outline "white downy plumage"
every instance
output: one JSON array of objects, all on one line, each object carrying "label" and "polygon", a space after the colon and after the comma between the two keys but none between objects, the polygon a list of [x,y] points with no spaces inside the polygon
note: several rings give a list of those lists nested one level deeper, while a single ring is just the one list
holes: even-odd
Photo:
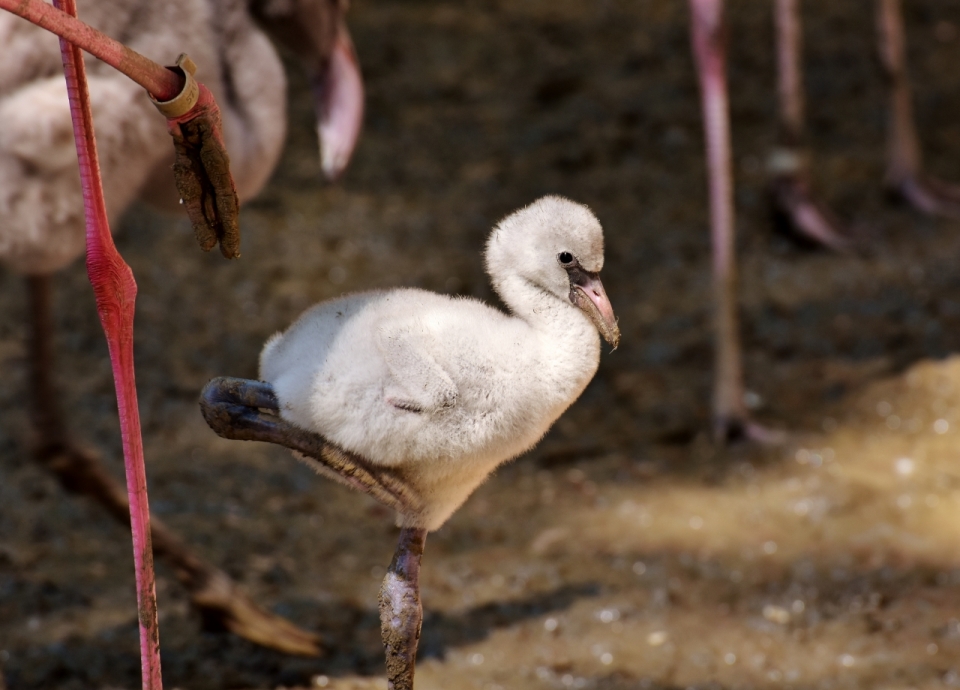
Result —
[{"label": "white downy plumage", "polygon": [[495,467],[532,447],[584,389],[597,370],[600,350],[598,331],[615,346],[620,338],[613,313],[597,275],[603,264],[603,234],[599,222],[588,208],[560,197],[546,197],[502,220],[492,232],[487,244],[486,265],[496,290],[512,313],[507,314],[475,299],[445,296],[417,289],[400,289],[355,294],[318,304],[303,314],[288,330],[269,339],[261,355],[261,379],[274,386],[282,418],[378,465],[394,469],[414,488],[425,507],[421,514],[400,516],[404,525],[437,529]]}]

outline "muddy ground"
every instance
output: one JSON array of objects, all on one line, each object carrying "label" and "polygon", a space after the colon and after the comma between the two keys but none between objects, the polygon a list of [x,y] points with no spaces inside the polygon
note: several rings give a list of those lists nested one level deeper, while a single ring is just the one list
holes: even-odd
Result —
[{"label": "muddy ground", "polygon": [[[254,376],[260,344],[314,301],[361,288],[404,284],[492,299],[478,254],[486,233],[498,217],[546,192],[566,194],[593,207],[607,230],[608,258],[603,277],[624,331],[621,349],[605,355],[596,379],[538,449],[498,472],[444,528],[429,538],[423,576],[425,615],[418,679],[420,688],[936,688],[960,684],[960,359],[960,223],[928,219],[892,203],[882,195],[884,94],[873,51],[872,3],[808,1],[806,66],[816,187],[842,216],[873,232],[870,252],[847,257],[803,250],[776,233],[765,197],[764,160],[776,138],[769,3],[731,1],[731,75],[747,379],[758,419],[793,434],[783,448],[714,448],[707,438],[711,360],[709,254],[699,107],[688,44],[686,2],[355,0],[351,23],[369,87],[367,125],[354,164],[338,187],[320,186],[310,108],[302,79],[293,80],[289,145],[271,185],[243,216],[243,258],[233,263],[197,251],[186,221],[135,208],[121,225],[117,243],[138,278],[137,366],[152,507],[202,553],[242,582],[257,600],[322,635],[328,654],[316,659],[287,657],[202,627],[169,569],[161,563],[158,582],[165,682],[169,688],[384,687],[375,596],[398,534],[383,509],[320,478],[277,448],[219,440],[203,423],[196,405],[199,388],[214,375]],[[0,277],[0,659],[9,688],[135,688],[140,682],[129,537],[98,508],[64,493],[27,455],[25,294],[17,276],[3,270]],[[72,427],[121,476],[120,446],[109,364],[81,262],[58,277],[59,376]],[[930,171],[960,182],[959,1],[917,0],[906,4],[916,107]]]}]

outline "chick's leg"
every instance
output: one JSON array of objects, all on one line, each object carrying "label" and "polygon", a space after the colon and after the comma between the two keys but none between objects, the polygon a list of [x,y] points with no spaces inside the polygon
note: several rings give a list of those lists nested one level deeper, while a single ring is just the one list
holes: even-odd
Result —
[{"label": "chick's leg", "polygon": [[317,462],[324,470],[351,488],[371,496],[386,506],[405,516],[413,516],[420,512],[420,503],[412,489],[398,476],[385,468],[378,467],[337,447],[319,435],[293,425],[279,416],[280,405],[270,383],[236,378],[220,377],[210,381],[202,391],[200,403],[202,413],[209,426],[219,435],[227,439],[258,441],[281,445]]},{"label": "chick's leg", "polygon": [[382,638],[385,650],[388,687],[392,690],[413,690],[416,655],[420,637],[423,611],[420,596],[419,577],[420,567],[427,531],[421,528],[403,528],[400,534],[398,546],[381,588],[379,598]]}]

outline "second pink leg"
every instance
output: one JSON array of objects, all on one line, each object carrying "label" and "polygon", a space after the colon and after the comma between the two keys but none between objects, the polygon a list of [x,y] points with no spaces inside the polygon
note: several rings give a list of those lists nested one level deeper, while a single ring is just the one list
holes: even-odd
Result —
[{"label": "second pink leg", "polygon": [[[134,374],[133,347],[133,322],[136,285],[130,268],[116,250],[109,229],[96,150],[90,101],[82,56],[79,48],[61,38],[61,50],[71,108],[86,218],[87,268],[109,350],[118,404],[131,519],[139,625],[143,690],[162,690],[159,643],[159,631],[145,470]],[[55,0],[58,7],[75,17],[76,9],[74,0]]]},{"label": "second pink leg", "polygon": [[773,204],[795,234],[815,243],[837,251],[848,250],[852,244],[846,231],[833,213],[813,197],[809,177],[809,157],[804,146],[804,102],[802,60],[802,25],[800,15],[800,0],[775,0],[774,9],[778,81],[778,96],[782,143],[772,152],[769,163],[772,180]]},{"label": "second pink leg", "polygon": [[880,58],[888,81],[889,109],[887,132],[887,169],[885,183],[890,190],[924,213],[960,218],[960,188],[924,174],[921,150],[913,113],[911,88],[906,68],[906,44],[900,0],[877,0],[877,24]]},{"label": "second pink leg", "polygon": [[711,233],[713,249],[715,350],[715,371],[713,401],[713,436],[719,442],[743,436],[763,441],[777,440],[778,435],[750,422],[743,400],[744,390],[738,315],[732,155],[725,63],[725,32],[722,0],[689,0],[692,14],[692,42],[701,88],[706,144]]}]

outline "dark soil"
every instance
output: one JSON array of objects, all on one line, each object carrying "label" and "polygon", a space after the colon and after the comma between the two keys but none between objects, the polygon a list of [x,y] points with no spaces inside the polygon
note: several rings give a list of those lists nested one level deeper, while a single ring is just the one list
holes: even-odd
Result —
[{"label": "dark soil", "polygon": [[[501,216],[545,193],[560,193],[592,206],[607,230],[605,285],[620,319],[624,342],[604,359],[595,381],[536,450],[497,473],[427,545],[423,575],[424,623],[418,688],[935,688],[960,685],[960,362],[947,357],[960,349],[960,223],[925,218],[886,199],[882,192],[885,96],[874,54],[872,2],[805,2],[809,123],[816,188],[837,213],[872,233],[867,254],[842,256],[803,250],[775,231],[766,197],[765,158],[777,139],[770,6],[756,0],[730,2],[730,59],[746,372],[758,419],[794,433],[786,447],[716,449],[708,440],[711,365],[709,248],[700,112],[688,38],[686,2],[355,0],[349,17],[368,85],[368,115],[357,158],[339,187],[320,186],[310,104],[302,78],[292,79],[290,144],[271,185],[243,214],[243,258],[233,263],[197,251],[188,222],[135,208],[120,226],[117,243],[138,279],[137,367],[152,508],[201,553],[243,583],[256,600],[323,636],[328,653],[318,660],[286,657],[202,626],[169,568],[160,563],[158,584],[165,681],[169,688],[381,687],[382,664],[375,596],[398,534],[385,510],[316,476],[281,449],[218,439],[203,423],[196,404],[200,387],[214,375],[253,377],[263,340],[317,300],[363,288],[408,285],[493,299],[479,256],[486,233]],[[140,682],[129,536],[99,508],[66,493],[29,459],[24,290],[18,277],[4,270],[0,279],[0,663],[10,689],[136,688]],[[82,261],[57,277],[58,374],[73,431],[121,477],[120,443],[109,363]],[[930,172],[960,182],[959,1],[917,0],[906,9],[916,109]]]}]

